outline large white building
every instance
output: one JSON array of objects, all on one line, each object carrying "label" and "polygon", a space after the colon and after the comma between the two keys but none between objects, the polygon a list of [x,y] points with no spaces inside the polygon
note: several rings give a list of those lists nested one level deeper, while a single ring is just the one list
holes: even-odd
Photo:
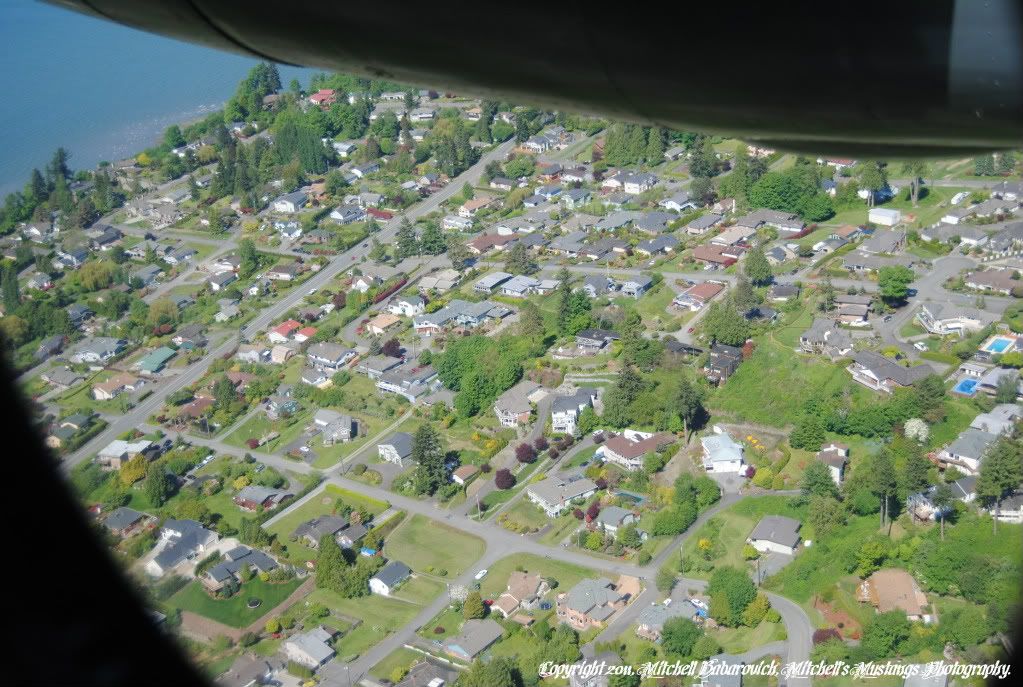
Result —
[{"label": "large white building", "polygon": [[734,473],[742,471],[745,466],[743,456],[743,446],[732,439],[728,433],[715,426],[714,433],[700,439],[703,449],[703,459],[705,468],[708,472],[721,473]]}]

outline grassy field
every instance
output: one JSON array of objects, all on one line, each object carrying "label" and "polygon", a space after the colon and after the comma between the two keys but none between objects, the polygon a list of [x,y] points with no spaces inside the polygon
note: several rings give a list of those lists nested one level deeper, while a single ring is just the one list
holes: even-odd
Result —
[{"label": "grassy field", "polygon": [[513,531],[520,531],[524,529],[535,530],[542,528],[549,522],[545,513],[536,505],[526,500],[521,500],[499,516],[499,521],[508,523]]},{"label": "grassy field", "polygon": [[781,427],[796,421],[800,415],[809,389],[822,396],[829,396],[836,391],[851,387],[854,383],[842,366],[823,360],[811,359],[769,339],[762,339],[753,354],[712,398],[710,404],[712,408],[732,413],[745,420]]},{"label": "grassy field", "polygon": [[[220,600],[212,598],[199,582],[192,582],[171,597],[168,602],[169,606],[190,611],[233,627],[244,627],[256,620],[281,603],[302,583],[298,579],[282,584],[270,584],[254,578],[242,585],[240,591],[229,599]],[[250,598],[258,598],[263,601],[257,608],[249,609],[246,604]]]},{"label": "grassy field", "polygon": [[446,570],[449,577],[455,577],[464,571],[483,554],[485,547],[483,540],[420,515],[415,515],[399,526],[386,540],[384,552],[388,559],[400,560],[416,571],[441,574],[437,571]]},{"label": "grassy field", "polygon": [[393,595],[396,598],[423,605],[431,601],[444,591],[445,585],[437,580],[430,577],[420,576],[416,576],[403,583]]},{"label": "grassy field", "polygon": [[557,545],[575,529],[579,526],[579,521],[574,517],[570,511],[551,521],[552,527],[539,539],[542,543],[550,545]]}]

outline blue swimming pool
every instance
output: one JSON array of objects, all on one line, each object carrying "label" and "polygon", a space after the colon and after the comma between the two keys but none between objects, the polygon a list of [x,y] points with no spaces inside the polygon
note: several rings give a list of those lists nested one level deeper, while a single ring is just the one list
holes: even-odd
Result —
[{"label": "blue swimming pool", "polygon": [[1013,341],[1004,337],[998,337],[996,336],[989,341],[984,350],[994,353],[999,354],[1003,353],[1007,348],[1013,344]]},{"label": "blue swimming pool", "polygon": [[976,388],[979,383],[979,380],[971,379],[962,379],[953,387],[952,391],[959,394],[967,396],[973,396],[976,392]]}]

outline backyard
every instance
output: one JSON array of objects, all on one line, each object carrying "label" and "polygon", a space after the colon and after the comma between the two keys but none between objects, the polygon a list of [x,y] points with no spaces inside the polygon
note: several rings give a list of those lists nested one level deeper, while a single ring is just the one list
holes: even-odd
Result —
[{"label": "backyard", "polygon": [[[281,603],[301,584],[300,580],[292,580],[285,583],[272,584],[255,577],[241,585],[240,590],[234,596],[222,600],[211,597],[199,581],[193,581],[172,596],[167,602],[167,606],[185,611],[189,611],[236,628],[245,627],[261,617]],[[255,608],[248,608],[247,602],[254,597],[262,602]]]}]

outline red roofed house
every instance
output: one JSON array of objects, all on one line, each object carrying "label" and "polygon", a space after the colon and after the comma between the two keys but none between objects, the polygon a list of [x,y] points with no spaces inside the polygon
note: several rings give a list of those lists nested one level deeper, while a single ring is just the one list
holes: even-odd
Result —
[{"label": "red roofed house", "polygon": [[672,302],[672,305],[682,308],[687,308],[693,311],[698,311],[711,300],[724,290],[724,286],[720,284],[712,282],[704,282],[691,287],[675,297]]},{"label": "red roofed house", "polygon": [[303,342],[307,340],[317,333],[317,328],[309,326],[311,327],[305,327],[297,331],[294,336],[295,341],[299,342]]},{"label": "red roofed house", "polygon": [[502,249],[504,245],[517,239],[517,236],[513,235],[483,234],[474,239],[467,244],[470,251],[476,255],[482,255],[492,248]]},{"label": "red roofed house", "polygon": [[207,396],[199,396],[189,403],[183,406],[179,414],[180,417],[196,419],[202,416],[206,410],[214,405],[214,399]]},{"label": "red roofed house", "polygon": [[725,246],[714,244],[696,246],[692,251],[693,258],[699,261],[725,266],[729,266],[736,263],[739,257],[745,252],[745,248],[737,245]]},{"label": "red roofed house", "polygon": [[329,107],[335,103],[337,99],[336,92],[332,89],[322,89],[308,97],[310,102],[323,108]]},{"label": "red roofed house", "polygon": [[675,437],[668,433],[661,432],[653,434],[631,430],[625,430],[622,434],[611,437],[596,450],[595,457],[600,457],[605,461],[614,463],[628,470],[635,470],[641,468],[643,464],[643,459],[647,453],[654,452],[674,442]]},{"label": "red roofed house", "polygon": [[292,319],[289,319],[271,330],[268,335],[269,340],[275,343],[282,343],[287,342],[292,335],[297,331],[302,328],[302,324]]}]

